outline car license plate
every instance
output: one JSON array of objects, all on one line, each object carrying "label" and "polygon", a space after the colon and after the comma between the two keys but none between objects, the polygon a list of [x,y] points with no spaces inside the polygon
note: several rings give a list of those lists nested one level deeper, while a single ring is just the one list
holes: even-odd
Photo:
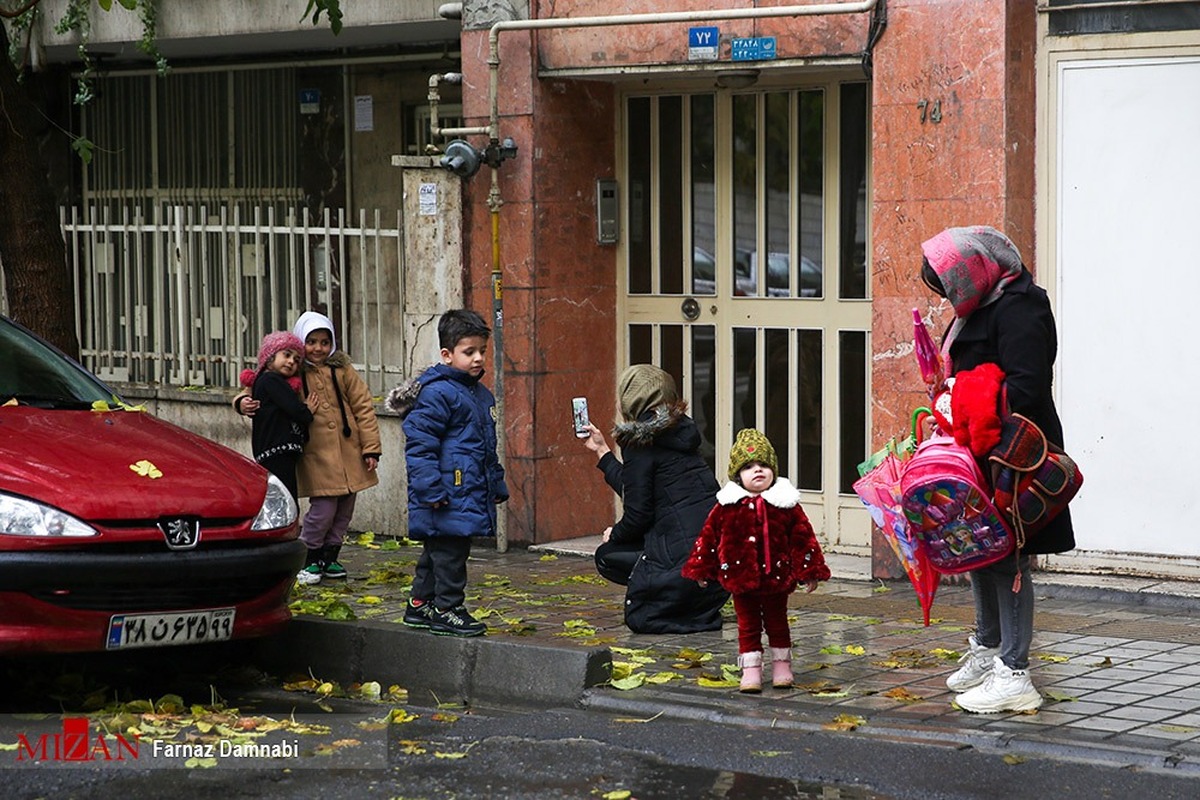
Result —
[{"label": "car license plate", "polygon": [[230,640],[233,633],[235,608],[222,608],[185,612],[146,614],[127,614],[115,615],[111,618],[107,638],[107,649],[125,649],[188,644]]}]

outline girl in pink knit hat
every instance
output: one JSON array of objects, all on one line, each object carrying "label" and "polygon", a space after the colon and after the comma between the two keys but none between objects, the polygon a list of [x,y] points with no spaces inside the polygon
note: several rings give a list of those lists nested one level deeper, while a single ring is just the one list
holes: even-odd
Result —
[{"label": "girl in pink knit hat", "polygon": [[253,397],[260,404],[252,424],[252,449],[256,461],[282,481],[295,500],[297,496],[296,466],[302,454],[317,401],[312,393],[302,401],[300,394],[301,381],[298,374],[305,347],[298,337],[287,331],[274,331],[265,336],[259,349],[257,370],[244,370],[240,377],[241,384],[250,389]]}]

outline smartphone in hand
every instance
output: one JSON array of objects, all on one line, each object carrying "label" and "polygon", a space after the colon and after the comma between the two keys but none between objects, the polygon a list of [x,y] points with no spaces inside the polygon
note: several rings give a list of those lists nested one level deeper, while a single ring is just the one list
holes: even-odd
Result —
[{"label": "smartphone in hand", "polygon": [[577,438],[587,438],[590,434],[588,427],[590,423],[588,413],[587,399],[583,397],[578,397],[572,399],[574,431]]}]

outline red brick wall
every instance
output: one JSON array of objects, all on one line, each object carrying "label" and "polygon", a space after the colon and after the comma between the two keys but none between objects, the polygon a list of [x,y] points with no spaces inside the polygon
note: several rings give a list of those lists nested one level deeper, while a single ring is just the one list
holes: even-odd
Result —
[{"label": "red brick wall", "polygon": [[[498,172],[503,205],[500,212],[500,243],[503,278],[507,469],[510,491],[508,538],[515,542],[547,541],[598,533],[613,521],[613,496],[595,466],[595,457],[572,435],[571,397],[588,396],[592,417],[603,429],[613,420],[616,353],[616,247],[597,245],[594,198],[596,179],[615,177],[615,113],[613,88],[607,83],[536,79],[530,52],[530,33],[514,32],[501,35],[500,137],[512,136],[519,149],[517,159],[504,163]],[[470,182],[466,223],[468,303],[482,312],[491,308],[491,226],[487,200],[492,171],[485,166]],[[464,52],[482,52],[482,60],[471,65],[464,56],[465,86],[484,87],[480,92],[464,92],[464,110],[473,123],[487,120],[486,32],[464,34]]]},{"label": "red brick wall", "polygon": [[[548,68],[687,62],[685,23],[501,35],[501,135],[515,138],[519,157],[500,167],[501,253],[504,275],[506,425],[510,489],[509,538],[516,542],[546,541],[595,533],[612,522],[612,496],[570,426],[570,397],[587,395],[595,422],[607,430],[614,416],[616,248],[595,244],[594,180],[615,176],[615,93],[607,82],[537,79],[537,62]],[[1035,0],[888,0],[888,27],[874,50],[872,142],[873,446],[904,430],[910,409],[924,399],[911,350],[910,308],[934,309],[935,328],[950,319],[918,282],[919,243],[946,226],[981,223],[1005,228],[1029,258],[1033,247],[1034,44],[1036,32]],[[858,53],[865,45],[868,17],[854,16],[719,24],[723,35],[776,35],[780,58]],[[486,202],[492,171],[485,166],[470,182],[466,218],[468,305],[490,313],[491,227]],[[556,17],[634,13],[691,8],[750,7],[750,2],[660,2],[656,0],[559,0],[541,12]],[[487,121],[487,31],[464,32],[464,109],[470,125]],[[883,575],[899,568],[886,545],[876,543],[877,569]],[[934,102],[940,104],[941,122],[930,120]],[[924,124],[917,103],[927,101]]]},{"label": "red brick wall", "polygon": [[[944,302],[924,290],[919,281],[920,243],[946,227],[986,223],[1007,230],[1027,257],[1032,258],[1034,141],[1034,50],[1036,19],[1034,0],[891,0],[887,30],[875,51],[873,115],[873,259],[872,272],[874,368],[872,376],[873,446],[881,446],[890,436],[903,434],[912,408],[926,402],[911,349],[911,307],[933,313],[935,337],[949,323],[952,314]],[[893,574],[900,567],[876,532],[876,573]],[[940,103],[941,121],[935,124],[929,115],[934,103]],[[918,103],[926,101],[926,119],[922,123]]]}]

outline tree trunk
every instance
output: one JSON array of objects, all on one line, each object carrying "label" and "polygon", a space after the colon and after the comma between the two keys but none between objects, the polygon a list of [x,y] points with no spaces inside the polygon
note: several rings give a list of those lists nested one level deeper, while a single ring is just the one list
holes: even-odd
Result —
[{"label": "tree trunk", "polygon": [[9,42],[6,29],[0,24],[0,262],[3,266],[9,314],[15,320],[30,328],[74,358],[79,358],[79,345],[75,327],[74,297],[57,208],[31,122],[39,112],[17,80],[16,70],[7,56]]}]

